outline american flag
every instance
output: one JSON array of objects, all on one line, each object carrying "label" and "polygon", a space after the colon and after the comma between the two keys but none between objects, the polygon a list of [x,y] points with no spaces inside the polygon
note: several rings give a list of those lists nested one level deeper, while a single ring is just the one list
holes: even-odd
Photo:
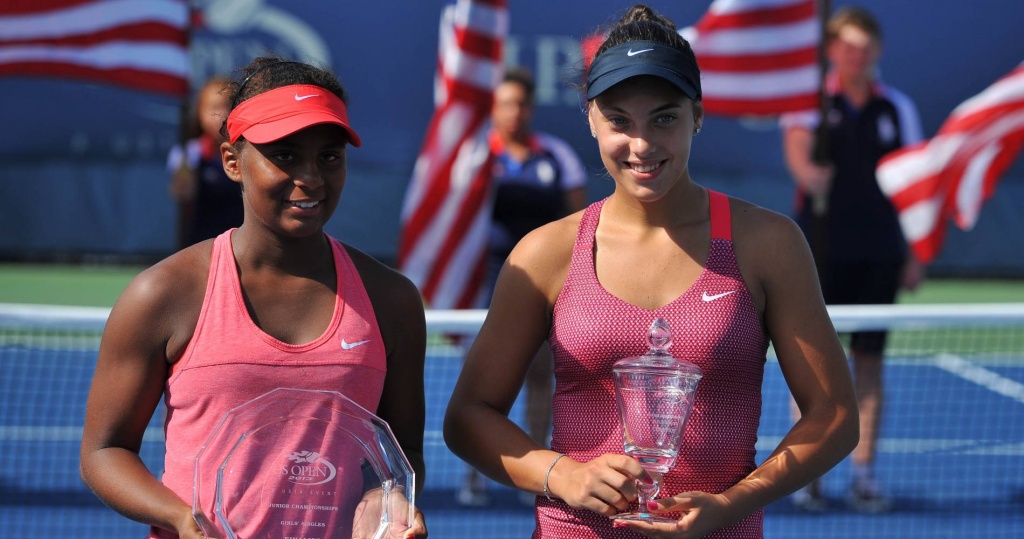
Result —
[{"label": "american flag", "polygon": [[932,139],[890,153],[880,161],[876,173],[881,189],[892,201],[898,212],[902,230],[918,259],[927,264],[941,251],[947,218],[952,218],[960,229],[970,230],[977,221],[983,203],[993,194],[999,179],[1015,160],[1024,144],[1024,62],[982,92],[957,106]]},{"label": "american flag", "polygon": [[442,309],[475,307],[486,271],[486,248],[490,223],[490,153],[486,135],[494,88],[502,79],[502,45],[508,32],[508,15],[505,0],[459,0],[444,7],[441,18],[437,77],[435,81],[435,109],[406,194],[401,217],[402,227],[398,258],[399,268],[418,286],[429,307]]},{"label": "american flag", "polygon": [[36,76],[69,78],[106,83],[179,96],[187,95],[189,62],[187,49],[190,9],[186,0],[5,0],[0,5],[0,76]]},{"label": "american flag", "polygon": [[818,62],[818,49],[821,33],[820,22],[816,16],[815,0],[714,0],[706,13],[696,25],[682,29],[680,33],[691,43],[700,68],[704,108],[709,113],[731,116],[768,116],[790,112],[816,109],[819,103],[820,69]]}]

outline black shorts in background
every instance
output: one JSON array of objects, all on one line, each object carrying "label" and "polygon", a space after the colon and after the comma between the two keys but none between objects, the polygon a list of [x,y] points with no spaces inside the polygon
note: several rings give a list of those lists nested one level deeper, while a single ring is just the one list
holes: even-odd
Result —
[{"label": "black shorts in background", "polygon": [[[857,305],[894,304],[898,290],[902,269],[902,263],[878,263],[830,261],[825,270],[825,274],[820,276],[823,295],[827,305]],[[851,334],[850,347],[863,352],[881,354],[884,350],[887,334],[884,330],[873,332],[856,332]]]}]

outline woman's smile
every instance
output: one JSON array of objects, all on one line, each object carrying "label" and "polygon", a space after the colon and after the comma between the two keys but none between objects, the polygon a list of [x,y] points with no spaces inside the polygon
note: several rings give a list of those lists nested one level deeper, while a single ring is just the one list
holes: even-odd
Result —
[{"label": "woman's smile", "polygon": [[627,162],[626,165],[636,173],[635,175],[637,179],[642,180],[651,179],[656,176],[655,172],[661,170],[662,165],[667,161],[664,160],[651,163],[633,163]]}]

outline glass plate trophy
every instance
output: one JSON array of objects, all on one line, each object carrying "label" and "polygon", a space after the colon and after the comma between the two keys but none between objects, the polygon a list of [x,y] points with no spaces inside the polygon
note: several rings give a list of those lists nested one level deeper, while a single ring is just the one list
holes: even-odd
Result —
[{"label": "glass plate trophy", "polygon": [[235,539],[276,538],[343,538],[376,539],[399,537],[414,523],[415,474],[386,423],[339,392],[278,388],[228,411],[195,457],[193,513],[202,531],[210,537]]},{"label": "glass plate trophy", "polygon": [[647,503],[658,495],[662,476],[674,465],[680,449],[683,432],[691,411],[698,383],[702,377],[700,368],[690,362],[675,358],[667,352],[672,343],[671,331],[665,318],[657,318],[650,327],[647,338],[650,349],[646,355],[622,359],[613,364],[613,375],[617,406],[622,424],[624,452],[637,460],[653,479],[653,485],[637,481],[639,512],[613,515],[613,519],[655,522],[676,522],[647,512]]}]

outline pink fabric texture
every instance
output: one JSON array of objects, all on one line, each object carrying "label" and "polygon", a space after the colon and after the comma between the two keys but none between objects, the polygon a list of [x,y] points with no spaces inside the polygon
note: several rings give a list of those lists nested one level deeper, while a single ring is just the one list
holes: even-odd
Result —
[{"label": "pink fabric texture", "polygon": [[[385,349],[372,306],[355,267],[341,243],[331,237],[338,291],[333,317],[325,332],[313,342],[296,345],[285,343],[263,332],[252,320],[245,306],[230,240],[232,230],[216,237],[213,247],[208,284],[200,317],[192,339],[181,358],[173,367],[165,388],[167,415],[165,422],[166,452],[162,482],[190,505],[192,500],[194,457],[227,411],[277,388],[294,388],[338,391],[373,413],[377,410],[386,372]],[[149,537],[176,537],[168,532],[153,528]]]}]

